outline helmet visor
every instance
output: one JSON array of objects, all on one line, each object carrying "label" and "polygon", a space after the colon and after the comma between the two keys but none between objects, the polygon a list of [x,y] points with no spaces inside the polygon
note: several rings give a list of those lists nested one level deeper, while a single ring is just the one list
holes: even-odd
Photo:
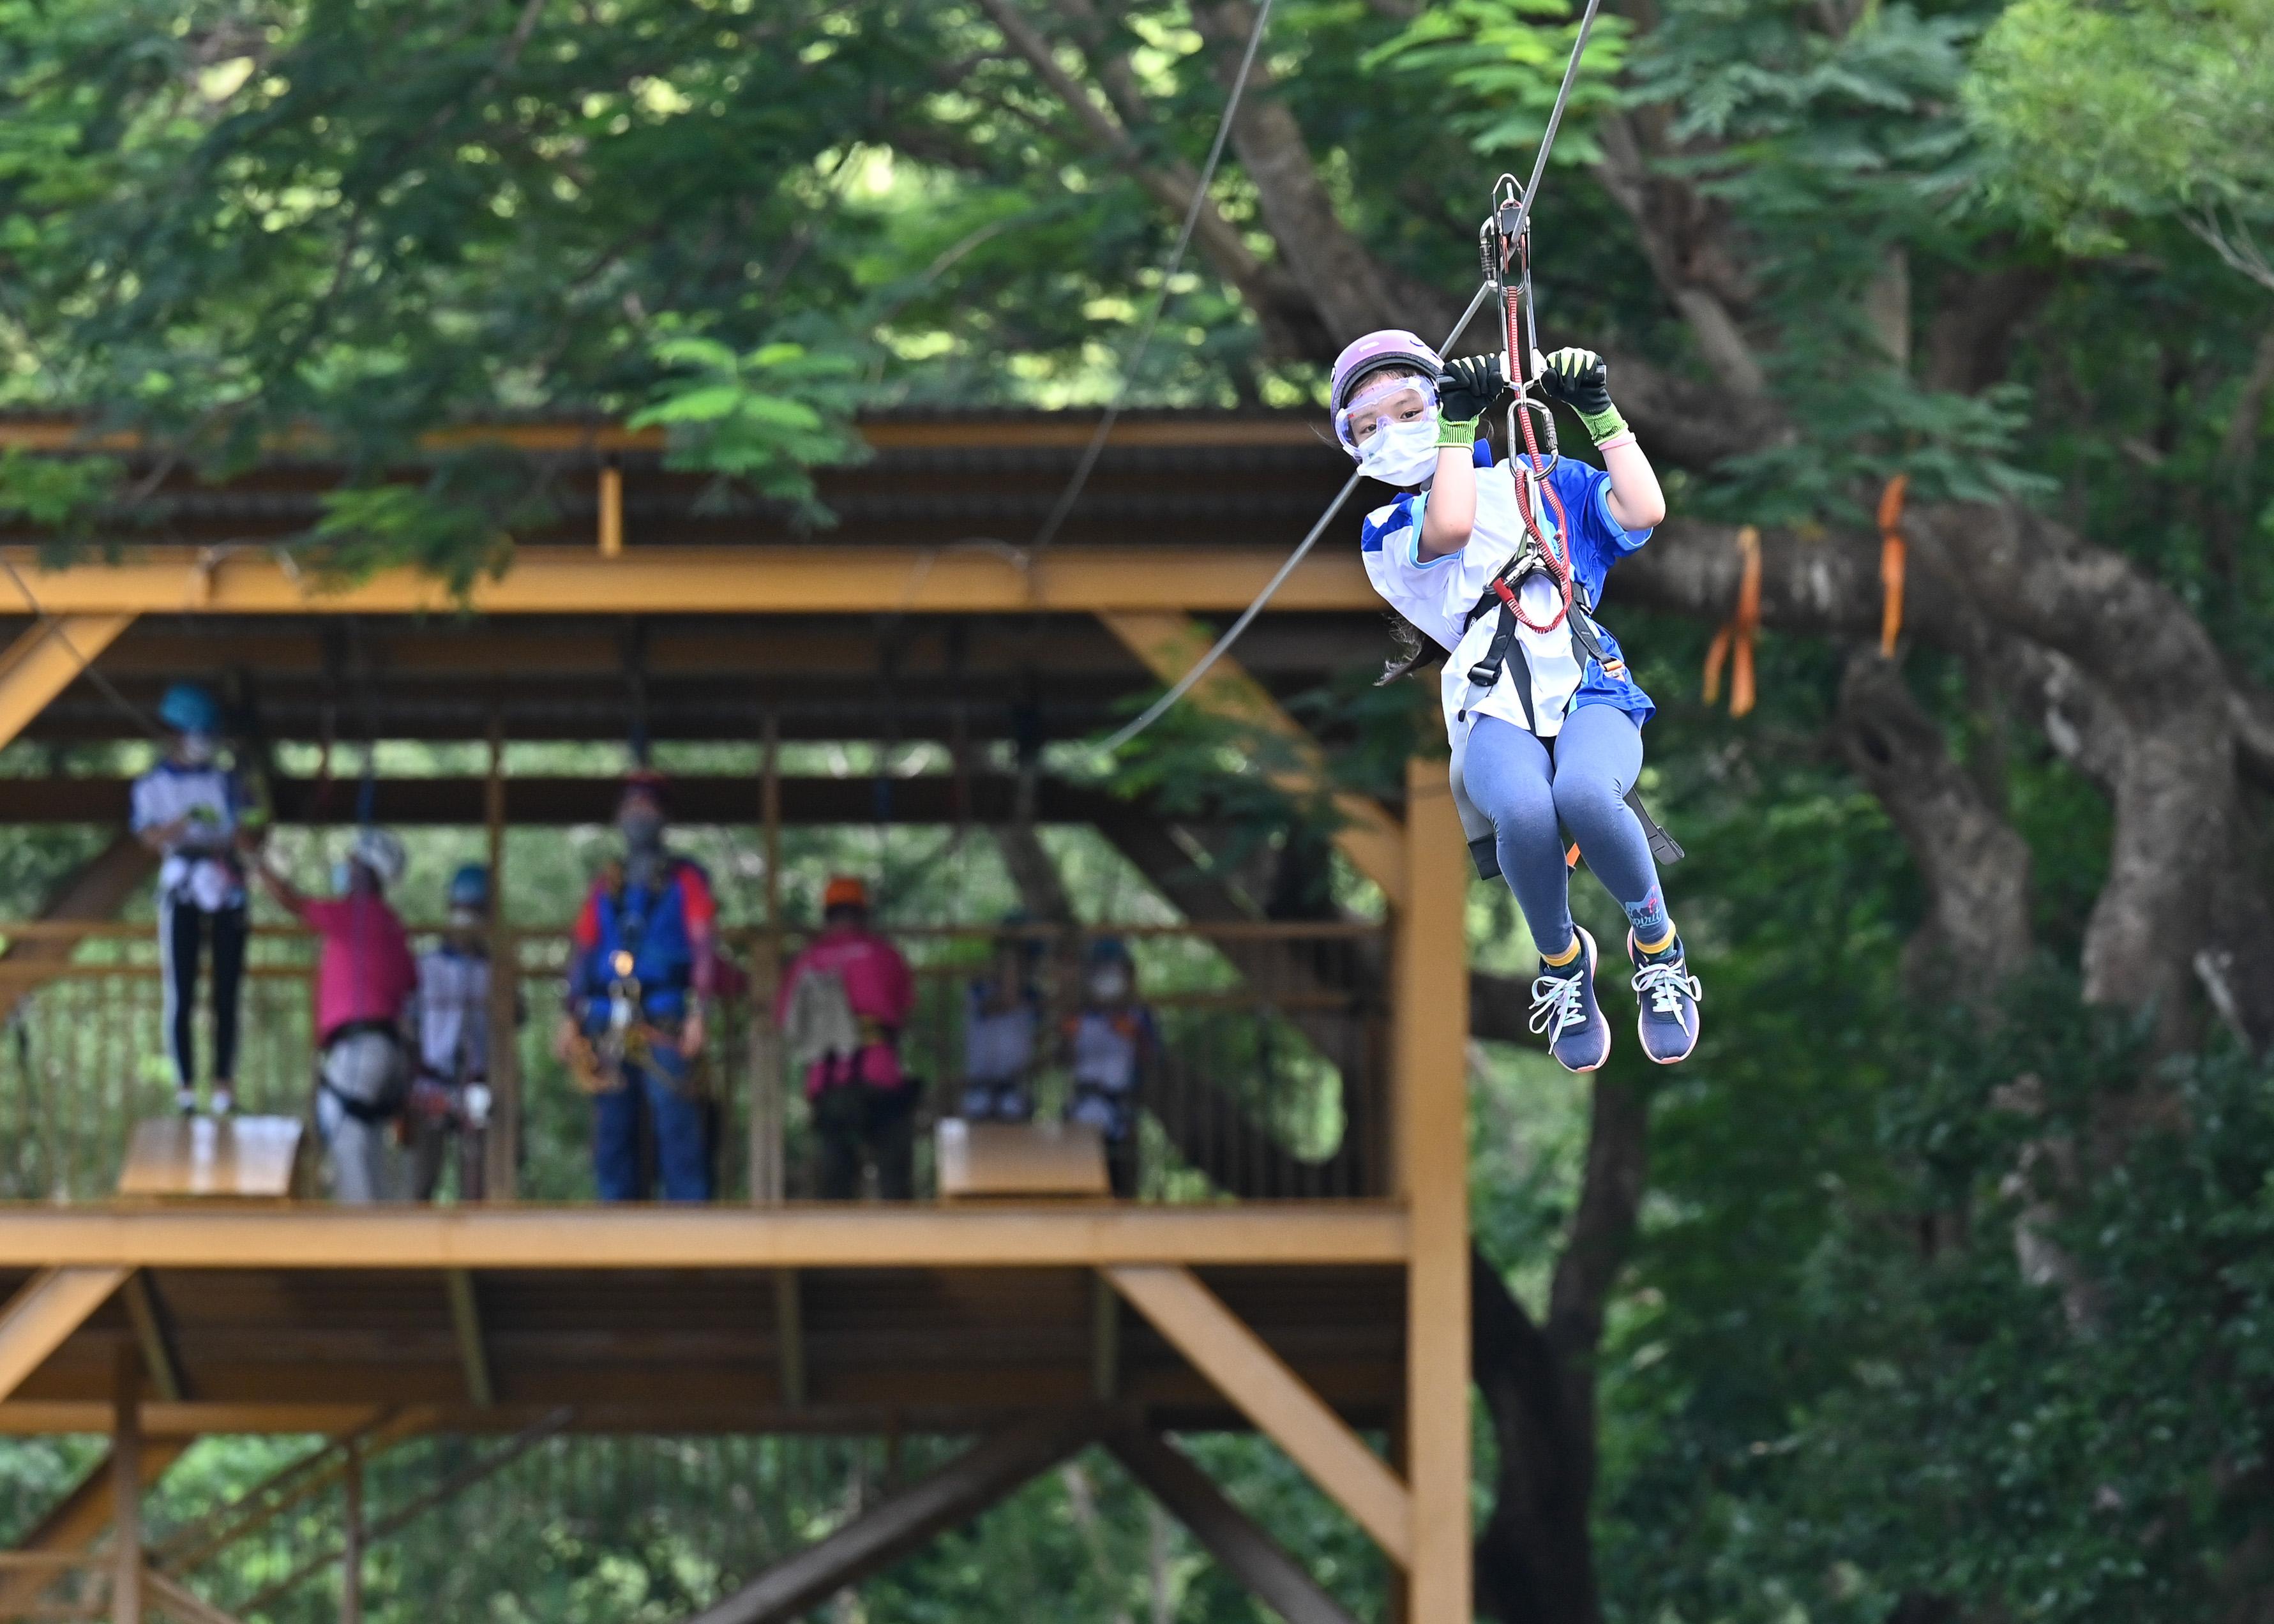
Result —
[{"label": "helmet visor", "polygon": [[1352,454],[1362,453],[1367,442],[1382,427],[1393,423],[1419,420],[1434,410],[1437,404],[1436,390],[1431,382],[1409,376],[1385,380],[1362,387],[1334,419],[1337,440]]}]

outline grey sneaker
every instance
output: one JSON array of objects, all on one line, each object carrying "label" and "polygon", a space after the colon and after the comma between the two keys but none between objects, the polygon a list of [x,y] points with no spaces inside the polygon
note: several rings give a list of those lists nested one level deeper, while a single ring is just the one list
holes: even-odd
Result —
[{"label": "grey sneaker", "polygon": [[1529,1025],[1532,1032],[1546,1036],[1553,1057],[1573,1072],[1587,1072],[1601,1067],[1609,1056],[1611,1029],[1594,993],[1593,976],[1597,960],[1596,943],[1584,929],[1576,930],[1582,951],[1569,965],[1558,967],[1543,964],[1532,988],[1533,1001]]},{"label": "grey sneaker", "polygon": [[1626,945],[1636,972],[1630,982],[1640,1004],[1637,1030],[1643,1050],[1654,1063],[1671,1065],[1687,1058],[1695,1047],[1701,1029],[1698,1005],[1703,991],[1698,981],[1687,971],[1683,945],[1678,936],[1656,954],[1641,953],[1630,930]]}]

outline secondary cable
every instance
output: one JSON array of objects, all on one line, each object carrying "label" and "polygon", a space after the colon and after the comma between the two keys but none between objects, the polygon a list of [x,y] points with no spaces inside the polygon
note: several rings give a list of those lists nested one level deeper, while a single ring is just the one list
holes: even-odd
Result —
[{"label": "secondary cable", "polygon": [[[1354,470],[1303,540],[1250,604],[1193,666],[1140,716],[1096,746],[1096,754],[1110,756],[1146,731],[1195,687],[1261,612],[1315,544],[1365,476]],[[1511,239],[1522,238],[1601,0],[1587,1],[1536,158],[1531,182],[1522,197]],[[1489,282],[1482,284],[1439,349],[1441,354],[1455,345],[1492,289]]]},{"label": "secondary cable", "polygon": [[1233,122],[1265,34],[1274,0],[1261,0],[1242,56],[1210,147],[1174,244],[1161,269],[1156,298],[1124,367],[1121,380],[1068,483],[1027,549],[1029,562],[1049,547],[1076,504],[1117,422],[1171,297],[1172,281],[1187,251],[1228,140]]}]

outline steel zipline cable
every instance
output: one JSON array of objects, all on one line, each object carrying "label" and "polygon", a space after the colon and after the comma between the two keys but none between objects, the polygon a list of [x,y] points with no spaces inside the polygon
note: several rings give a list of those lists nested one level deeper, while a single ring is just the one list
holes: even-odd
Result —
[{"label": "steel zipline cable", "polygon": [[1121,380],[1068,483],[1028,545],[1027,561],[1030,563],[1053,543],[1090,477],[1115,425],[1171,297],[1171,285],[1196,229],[1267,28],[1274,0],[1261,0],[1243,54],[1211,144],[1170,254],[1163,262],[1153,305],[1123,368]]},{"label": "steel zipline cable", "polygon": [[[1190,692],[1247,629],[1306,556],[1366,476],[1354,470],[1307,534],[1249,605],[1193,667],[1138,717],[1095,747],[1096,755],[1110,756],[1147,731]],[[1510,241],[1522,241],[1601,0],[1587,0],[1535,161],[1529,184],[1524,190],[1513,227],[1505,234]],[[1489,282],[1482,283],[1438,349],[1441,354],[1452,350],[1494,288]]]}]

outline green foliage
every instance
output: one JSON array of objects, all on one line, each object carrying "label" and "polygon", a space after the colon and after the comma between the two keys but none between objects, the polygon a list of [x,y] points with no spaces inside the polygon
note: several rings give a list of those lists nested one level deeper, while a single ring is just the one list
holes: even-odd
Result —
[{"label": "green foliage", "polygon": [[[1571,17],[1576,9],[1562,0],[1456,0],[1424,10],[1404,31],[1361,58],[1364,67],[1389,66],[1423,77],[1454,108],[1449,122],[1481,154],[1530,153],[1541,137],[1577,34],[1576,19],[1569,30],[1550,30],[1539,25]],[[1630,27],[1623,18],[1603,15],[1593,26],[1567,115],[1576,121],[1551,157],[1571,167],[1600,161],[1601,152],[1584,128],[1584,110],[1615,102],[1616,78],[1624,63]]]},{"label": "green foliage", "polygon": [[657,341],[656,359],[687,373],[659,386],[656,402],[631,417],[630,427],[666,426],[671,435],[670,465],[709,470],[749,484],[766,496],[793,502],[809,521],[824,517],[809,470],[813,466],[857,462],[866,450],[846,420],[853,405],[857,364],[847,356],[810,354],[799,343],[775,341],[742,355],[716,340],[681,335]]},{"label": "green foliage", "polygon": [[[2253,253],[2251,229],[2274,217],[2274,6],[2263,0],[2156,0],[2112,7],[2082,5],[2071,0],[2015,0],[1984,34],[1965,88],[1965,104],[1998,162],[1992,190],[2074,253],[2100,254],[2121,250],[2138,221],[2175,214],[2239,256]],[[2274,275],[2260,259],[2258,280],[2274,289]]]}]

